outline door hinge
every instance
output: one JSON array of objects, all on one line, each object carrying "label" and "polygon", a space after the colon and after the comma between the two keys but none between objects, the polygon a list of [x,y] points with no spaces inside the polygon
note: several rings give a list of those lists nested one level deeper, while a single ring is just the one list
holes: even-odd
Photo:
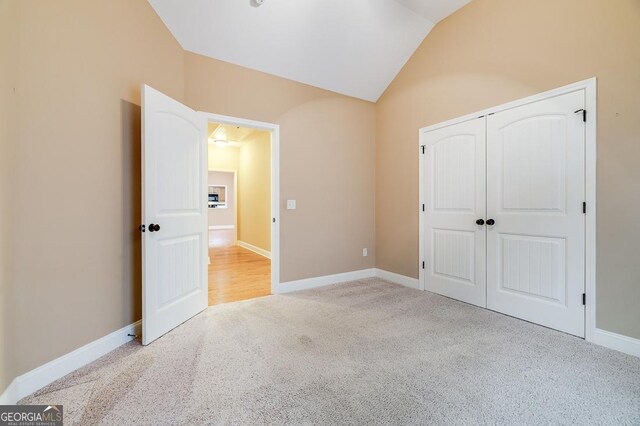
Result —
[{"label": "door hinge", "polygon": [[585,305],[586,305],[586,293],[583,293],[582,296],[582,304]]},{"label": "door hinge", "polygon": [[583,214],[586,214],[586,206],[587,206],[586,202],[583,202],[582,205]]},{"label": "door hinge", "polygon": [[583,118],[583,122],[586,122],[587,120],[587,110],[585,109],[581,109],[577,110],[573,113],[582,113]]},{"label": "door hinge", "polygon": [[425,261],[423,261],[422,264],[422,269],[425,269]]},{"label": "door hinge", "polygon": [[274,219],[273,217],[272,222],[275,223],[276,221],[275,217]]},{"label": "door hinge", "polygon": [[422,154],[425,154],[425,145],[421,145]]},{"label": "door hinge", "polygon": [[424,213],[425,209],[425,204],[422,204],[422,210]]},{"label": "door hinge", "polygon": [[144,224],[140,224],[142,225],[139,225],[139,228],[140,232],[144,232],[142,233],[146,232],[146,228]]}]

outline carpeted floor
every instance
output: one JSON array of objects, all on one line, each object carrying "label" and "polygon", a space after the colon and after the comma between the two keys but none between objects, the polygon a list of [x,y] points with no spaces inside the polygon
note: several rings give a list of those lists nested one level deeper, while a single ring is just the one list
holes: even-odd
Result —
[{"label": "carpeted floor", "polygon": [[574,337],[429,293],[405,288],[375,278],[307,291],[215,306],[146,347],[134,341],[21,401],[32,404],[64,404],[66,424],[413,424],[536,424],[640,424],[640,359],[597,346]]}]

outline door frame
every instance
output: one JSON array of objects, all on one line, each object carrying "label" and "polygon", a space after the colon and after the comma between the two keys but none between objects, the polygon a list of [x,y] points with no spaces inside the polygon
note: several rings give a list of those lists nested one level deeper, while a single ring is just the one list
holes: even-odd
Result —
[{"label": "door frame", "polygon": [[422,207],[426,203],[424,182],[425,173],[424,156],[422,148],[425,144],[424,134],[434,130],[490,115],[499,112],[542,100],[578,91],[584,91],[587,116],[585,131],[585,200],[587,204],[585,223],[585,291],[586,295],[585,318],[585,339],[592,342],[595,338],[596,326],[596,213],[597,152],[597,77],[591,78],[483,110],[422,128],[418,130],[419,148],[418,160],[419,164],[419,267],[419,288],[425,291],[426,275],[421,263],[426,261],[425,256],[425,245],[423,236],[425,229],[426,212]]},{"label": "door frame", "polygon": [[[279,286],[280,272],[280,207],[279,203],[280,197],[280,160],[279,156],[280,148],[280,135],[279,125],[270,123],[200,111],[197,111],[201,114],[210,122],[251,128],[271,132],[271,232],[271,293],[275,294]],[[236,234],[237,232],[237,217],[236,219]]]}]

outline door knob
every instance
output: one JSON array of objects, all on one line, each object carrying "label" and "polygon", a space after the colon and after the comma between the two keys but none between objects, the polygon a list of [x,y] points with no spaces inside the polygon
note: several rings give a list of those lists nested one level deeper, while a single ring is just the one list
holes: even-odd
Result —
[{"label": "door knob", "polygon": [[150,232],[156,232],[160,230],[160,225],[156,224],[150,224],[148,229],[149,229]]},{"label": "door knob", "polygon": [[482,219],[478,219],[477,221],[476,219],[476,224],[479,225],[484,225],[485,223],[486,222]]},{"label": "door knob", "polygon": [[495,224],[495,220],[491,219],[488,219],[486,222],[487,225],[491,226]]}]

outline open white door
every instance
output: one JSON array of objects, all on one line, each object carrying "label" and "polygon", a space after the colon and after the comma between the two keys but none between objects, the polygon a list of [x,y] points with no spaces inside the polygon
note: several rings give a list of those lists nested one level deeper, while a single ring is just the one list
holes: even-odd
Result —
[{"label": "open white door", "polygon": [[144,85],[142,89],[142,209],[143,223],[146,228],[143,234],[143,294],[142,343],[146,345],[205,309],[208,304],[207,261],[207,229],[206,190],[207,150],[206,119],[201,115],[149,86]]}]

